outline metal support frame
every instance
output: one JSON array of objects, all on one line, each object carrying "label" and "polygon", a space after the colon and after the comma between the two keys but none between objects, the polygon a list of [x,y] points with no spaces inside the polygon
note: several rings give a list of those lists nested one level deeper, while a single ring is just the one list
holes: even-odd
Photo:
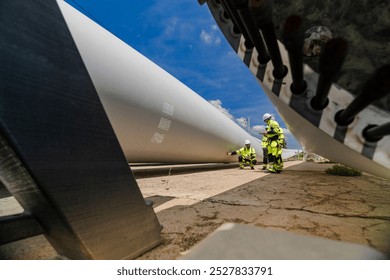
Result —
[{"label": "metal support frame", "polygon": [[[32,223],[39,229],[22,235],[38,234],[42,228],[47,239],[59,254],[71,259],[126,259],[133,258],[161,243],[160,233],[161,227],[152,208],[146,204],[131,171],[80,55],[75,45],[56,1],[40,0],[33,1],[5,0],[1,2],[0,17],[0,111],[0,133],[4,138],[3,143],[7,153],[15,155],[0,158],[0,177],[2,182],[30,216],[21,215],[19,220],[12,217],[2,219],[0,229],[11,229],[10,224],[17,227]],[[7,239],[3,242],[12,241],[6,233]]]},{"label": "metal support frame", "polygon": [[293,94],[302,94],[306,90],[307,86],[304,80],[303,69],[303,64],[302,49],[304,40],[303,19],[297,15],[293,15],[288,17],[284,25],[283,32],[283,38],[285,46],[288,52],[289,59],[292,78],[293,82],[291,86],[291,90]]},{"label": "metal support frame", "polygon": [[362,92],[349,104],[347,108],[339,112],[336,116],[336,122],[340,125],[347,125],[351,123],[356,115],[366,107],[375,101],[385,96],[390,93],[390,84],[389,80],[390,74],[390,64],[386,64],[377,70],[370,78],[366,83],[363,88]]},{"label": "metal support frame", "polygon": [[367,141],[374,142],[381,140],[384,136],[390,135],[390,122],[388,122],[381,125],[371,125],[366,127],[363,131],[363,135]]},{"label": "metal support frame", "polygon": [[260,29],[267,47],[267,49],[273,65],[274,66],[273,75],[276,79],[282,79],[287,75],[288,71],[287,67],[283,63],[280,52],[275,31],[275,29],[272,17],[272,2],[268,0],[261,0],[263,1],[255,0],[251,0],[249,3],[249,8],[257,25]]},{"label": "metal support frame", "polygon": [[311,101],[312,107],[317,110],[321,110],[325,108],[328,104],[328,94],[334,79],[340,70],[347,54],[348,46],[347,41],[342,38],[335,38],[326,43],[323,52],[321,53],[319,65],[319,72],[320,74],[317,86],[316,94]]},{"label": "metal support frame", "polygon": [[262,36],[253,19],[248,6],[249,0],[237,1],[235,0],[234,3],[235,9],[237,9],[238,14],[242,21],[244,26],[246,29],[258,53],[258,60],[260,64],[266,64],[270,59],[265,43]]},{"label": "metal support frame", "polygon": [[237,12],[234,8],[229,0],[221,0],[221,4],[223,7],[225,12],[229,14],[233,23],[240,31],[243,35],[245,39],[245,44],[248,49],[252,49],[254,45],[251,38],[246,29]]}]

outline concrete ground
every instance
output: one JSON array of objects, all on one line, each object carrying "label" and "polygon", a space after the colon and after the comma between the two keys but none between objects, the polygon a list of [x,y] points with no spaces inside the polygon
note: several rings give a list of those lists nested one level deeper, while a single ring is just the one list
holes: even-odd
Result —
[{"label": "concrete ground", "polygon": [[[136,166],[131,168],[145,199],[153,201],[153,207],[160,222],[163,226],[161,234],[163,240],[162,244],[138,257],[138,259],[169,260],[180,258],[187,251],[206,237],[222,224],[229,223],[248,224],[253,226],[291,232],[304,235],[317,236],[359,244],[371,247],[390,255],[390,181],[364,173],[358,177],[345,177],[328,175],[323,171],[333,165],[310,162],[288,161],[282,174],[268,174],[261,170],[261,166],[256,166],[256,170],[245,169],[240,171],[236,165],[199,165],[195,168],[188,166],[172,166],[154,167]],[[56,254],[42,235],[26,240],[0,246],[0,259],[56,259]],[[16,201],[0,191],[0,216],[20,211]]]},{"label": "concrete ground", "polygon": [[328,175],[323,171],[333,165],[296,161],[285,163],[286,170],[281,174],[267,174],[257,166],[255,172],[249,169],[241,170],[237,168],[210,171],[193,174],[170,175],[152,178],[139,178],[138,183],[145,198],[153,201],[155,211],[160,222],[164,227],[162,231],[163,244],[142,255],[138,259],[177,259],[221,225],[227,223],[249,224],[254,226],[292,232],[304,235],[317,236],[369,246],[385,253],[390,253],[390,181],[366,174],[359,177],[344,177]]}]

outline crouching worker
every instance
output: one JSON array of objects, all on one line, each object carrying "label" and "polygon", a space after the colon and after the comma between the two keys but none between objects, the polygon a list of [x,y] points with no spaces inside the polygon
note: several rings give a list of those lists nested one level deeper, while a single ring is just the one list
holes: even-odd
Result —
[{"label": "crouching worker", "polygon": [[249,140],[245,140],[245,146],[242,148],[238,150],[231,152],[226,153],[229,155],[234,155],[239,154],[238,158],[240,169],[244,169],[244,164],[248,164],[251,168],[252,169],[254,169],[254,164],[255,166],[257,162],[255,148],[251,147],[251,143]]}]

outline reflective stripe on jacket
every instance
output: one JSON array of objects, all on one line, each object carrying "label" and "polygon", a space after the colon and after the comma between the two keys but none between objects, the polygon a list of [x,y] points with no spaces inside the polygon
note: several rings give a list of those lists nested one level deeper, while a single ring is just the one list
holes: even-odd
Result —
[{"label": "reflective stripe on jacket", "polygon": [[267,148],[268,140],[267,136],[263,135],[261,142],[262,140],[261,145],[261,147],[264,148],[262,149]]},{"label": "reflective stripe on jacket", "polygon": [[267,126],[267,135],[268,139],[272,141],[280,139],[284,139],[284,135],[283,130],[279,125],[277,121],[271,119],[271,120],[268,121]]},{"label": "reflective stripe on jacket", "polygon": [[252,158],[250,159],[256,158],[256,153],[254,148],[253,147],[247,148],[248,147],[244,147],[236,151],[237,154],[242,155],[242,157],[246,158],[247,157]]}]

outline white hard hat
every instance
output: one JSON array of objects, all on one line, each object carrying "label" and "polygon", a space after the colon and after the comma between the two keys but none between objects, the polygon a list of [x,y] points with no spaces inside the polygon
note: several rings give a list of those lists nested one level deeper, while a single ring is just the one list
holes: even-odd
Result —
[{"label": "white hard hat", "polygon": [[268,113],[265,113],[263,116],[263,121],[265,122],[267,119],[272,118],[272,115]]},{"label": "white hard hat", "polygon": [[250,140],[245,140],[244,144],[245,142],[245,145],[250,144],[251,144]]}]

